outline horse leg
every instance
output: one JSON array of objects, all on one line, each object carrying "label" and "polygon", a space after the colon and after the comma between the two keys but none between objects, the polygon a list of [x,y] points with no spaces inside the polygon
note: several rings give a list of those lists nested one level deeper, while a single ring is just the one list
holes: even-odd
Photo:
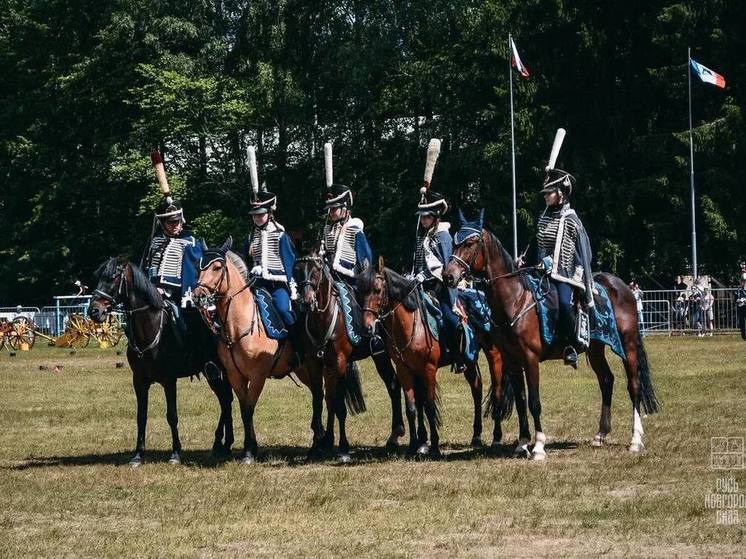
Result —
[{"label": "horse leg", "polygon": [[169,460],[169,464],[175,465],[181,463],[180,453],[181,447],[178,430],[178,420],[176,388],[176,379],[172,378],[165,381],[163,385],[166,401],[166,413],[167,421],[171,430],[172,440],[172,454]]},{"label": "horse leg", "polygon": [[351,457],[349,451],[349,443],[346,434],[346,426],[347,408],[345,402],[345,397],[347,378],[343,374],[340,378],[336,388],[334,402],[334,408],[339,427],[339,438],[337,458],[337,462],[341,464],[346,464],[351,462]]},{"label": "horse leg", "polygon": [[220,407],[220,416],[215,433],[212,451],[213,455],[217,457],[230,455],[232,445],[234,441],[232,410],[233,395],[231,387],[227,380],[222,379],[208,379],[208,384],[218,399]]},{"label": "horse leg", "polygon": [[144,458],[145,440],[148,406],[148,399],[150,383],[142,372],[133,372],[133,384],[135,392],[137,404],[137,437],[135,453],[129,463],[133,467],[137,467],[141,465]]},{"label": "horse leg", "polygon": [[391,402],[392,413],[391,432],[386,442],[386,448],[390,450],[395,450],[398,445],[398,439],[405,434],[401,405],[401,388],[390,360],[385,353],[380,353],[372,357],[377,371],[385,385]]},{"label": "horse leg", "polygon": [[[470,387],[474,406],[473,433],[471,444],[474,447],[481,447],[483,443],[481,439],[482,430],[483,426],[482,421],[482,390],[483,386],[482,379],[475,364],[470,364],[465,371],[464,376]],[[499,417],[496,421],[499,425]]]},{"label": "horse leg", "polygon": [[599,430],[592,440],[591,445],[597,447],[603,446],[606,440],[607,435],[611,432],[611,408],[614,380],[614,376],[606,359],[604,345],[598,342],[592,342],[587,352],[590,364],[595,373],[596,373],[602,397],[601,411],[599,423]]},{"label": "horse leg", "polygon": [[415,392],[413,384],[413,379],[411,373],[397,366],[397,375],[400,381],[403,390],[405,407],[405,411],[408,423],[408,428],[410,436],[410,441],[407,450],[407,456],[415,456],[418,446],[418,441],[416,425],[416,403]]},{"label": "horse leg", "polygon": [[534,359],[530,359],[526,367],[526,376],[528,391],[528,405],[534,422],[535,436],[535,441],[532,453],[532,459],[539,461],[546,459],[546,453],[544,449],[546,438],[541,425],[541,407],[539,387],[539,366],[538,361]]},{"label": "horse leg", "polygon": [[312,395],[312,411],[311,428],[313,432],[313,440],[309,455],[310,458],[315,458],[320,451],[324,438],[325,432],[322,423],[323,404],[324,398],[323,377],[318,367],[313,367],[309,372],[309,385]]},{"label": "horse leg", "polygon": [[639,452],[644,448],[643,439],[644,432],[641,419],[640,408],[640,384],[638,376],[638,359],[639,359],[636,340],[631,340],[632,336],[625,336],[624,341],[626,358],[624,362],[625,371],[627,375],[627,386],[629,395],[632,405],[632,437],[628,448],[629,452],[635,453]]},{"label": "horse leg", "polygon": [[417,438],[419,446],[417,452],[420,455],[425,455],[429,452],[428,439],[428,433],[425,424],[425,409],[424,404],[426,400],[426,392],[424,382],[422,378],[414,375],[413,380],[415,403],[417,411]]},{"label": "horse leg", "polygon": [[327,422],[324,437],[322,440],[321,447],[324,451],[329,452],[333,450],[335,441],[334,424],[336,413],[335,407],[336,405],[336,394],[338,379],[335,371],[326,366],[324,369],[324,395],[327,412]]},{"label": "horse leg", "polygon": [[509,373],[509,380],[512,384],[515,398],[515,405],[519,423],[519,437],[513,453],[513,458],[531,458],[531,452],[528,448],[531,440],[530,430],[528,420],[526,397],[526,391],[523,372],[520,370]]},{"label": "horse leg", "polygon": [[[426,386],[425,410],[430,428],[430,455],[435,458],[439,458],[441,454],[439,447],[439,435],[438,428],[440,421],[438,402],[437,367],[431,365],[425,370]],[[481,393],[480,395],[480,403],[481,401]]]}]

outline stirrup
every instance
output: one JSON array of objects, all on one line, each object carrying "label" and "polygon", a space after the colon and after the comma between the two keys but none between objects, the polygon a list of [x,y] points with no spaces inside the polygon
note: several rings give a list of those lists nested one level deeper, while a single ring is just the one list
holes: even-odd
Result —
[{"label": "stirrup", "polygon": [[212,361],[207,361],[204,366],[204,373],[205,377],[209,380],[220,380],[222,373],[221,369]]},{"label": "stirrup", "polygon": [[565,347],[563,356],[564,364],[572,367],[577,370],[577,366],[578,356],[577,352],[573,346]]}]

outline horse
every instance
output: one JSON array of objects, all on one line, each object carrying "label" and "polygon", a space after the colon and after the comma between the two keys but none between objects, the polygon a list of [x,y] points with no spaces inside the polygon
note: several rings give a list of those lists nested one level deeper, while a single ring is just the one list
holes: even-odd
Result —
[{"label": "horse", "polygon": [[[182,449],[178,431],[176,379],[198,374],[207,362],[217,358],[206,327],[198,316],[193,316],[190,333],[200,340],[187,340],[178,331],[160,293],[137,266],[122,258],[110,258],[101,265],[95,273],[98,278],[98,284],[92,295],[88,313],[93,320],[102,323],[115,305],[123,305],[126,317],[128,345],[127,358],[133,374],[133,384],[137,402],[137,438],[135,452],[130,462],[131,467],[139,467],[144,459],[149,387],[154,383],[162,384],[166,400],[166,415],[172,437],[172,453],[168,463],[179,464]],[[220,416],[214,439],[213,454],[217,456],[229,455],[234,441],[232,417],[232,394],[229,385],[222,378],[208,379],[208,384],[217,397],[220,405]],[[189,347],[198,348],[190,352]]]},{"label": "horse", "polygon": [[[521,275],[526,268],[519,270],[497,237],[480,224],[475,230],[480,234],[470,236],[456,247],[444,273],[447,282],[453,286],[465,277],[482,276],[487,288],[487,299],[498,327],[505,355],[524,370],[529,397],[528,405],[533,418],[536,435],[532,455],[535,460],[546,460],[545,442],[546,438],[541,425],[541,405],[539,391],[539,363],[546,359],[561,359],[561,348],[550,349],[542,341],[538,313],[530,311],[535,304],[532,294],[521,279]],[[643,341],[638,328],[636,302],[632,290],[619,278],[607,273],[598,273],[593,278],[607,290],[616,316],[616,322],[625,355],[624,366],[627,377],[627,387],[632,406],[632,436],[628,451],[638,454],[644,446],[640,406],[648,415],[657,412],[659,405],[654,389]],[[611,406],[614,378],[604,353],[604,345],[592,339],[587,354],[591,366],[597,376],[602,396],[602,405],[598,431],[592,442],[593,446],[603,446],[611,429]],[[517,450],[522,449],[527,452],[531,438],[526,415],[519,413],[520,432]]]},{"label": "horse", "polygon": [[[252,464],[256,460],[258,449],[253,422],[254,412],[267,378],[282,378],[294,372],[299,380],[311,390],[313,411],[311,423],[313,434],[312,453],[324,437],[321,416],[323,396],[323,380],[317,360],[307,358],[300,367],[294,367],[292,363],[295,351],[289,340],[282,342],[268,337],[259,312],[257,301],[251,289],[252,282],[248,281],[248,273],[245,262],[231,250],[228,240],[222,247],[210,249],[204,253],[199,263],[199,273],[198,284],[194,292],[200,306],[215,305],[215,311],[222,327],[219,339],[218,350],[220,359],[226,369],[229,382],[239,401],[244,429],[244,453],[241,460],[245,464]],[[347,399],[363,399],[359,383],[347,384]]]},{"label": "horse", "polygon": [[[349,460],[349,444],[346,434],[346,409],[338,394],[345,392],[339,388],[348,382],[349,374],[357,372],[355,361],[371,356],[379,375],[385,384],[391,404],[392,414],[391,431],[386,443],[386,448],[393,451],[398,445],[398,439],[405,434],[401,408],[401,389],[391,362],[384,353],[372,351],[367,341],[363,340],[358,347],[353,346],[348,337],[344,321],[340,315],[343,310],[328,266],[318,254],[313,253],[296,261],[294,275],[298,280],[304,314],[304,326],[313,354],[322,360],[325,380],[325,392],[328,414],[324,448],[331,449],[334,445],[334,416],[339,422],[339,461]],[[358,406],[350,411],[361,411]]]},{"label": "horse", "polygon": [[[385,337],[385,344],[389,356],[395,363],[397,375],[404,391],[407,417],[410,431],[409,455],[430,455],[435,458],[440,456],[438,429],[440,425],[439,392],[436,373],[440,367],[448,364],[439,342],[430,332],[418,284],[385,267],[381,257],[377,270],[370,265],[357,276],[356,281],[359,297],[364,303],[364,323],[372,335],[380,325]],[[512,408],[512,390],[501,390],[502,355],[499,348],[493,343],[488,335],[479,334],[478,339],[488,361],[492,382],[490,393],[490,404],[495,422],[492,447],[498,447],[502,438],[500,420],[507,418]],[[474,404],[474,412],[472,446],[481,446],[482,418],[482,379],[475,364],[468,364],[464,375],[470,387]],[[423,408],[430,427],[430,447],[427,443],[427,431],[422,420],[415,432],[415,413],[422,415]]]}]

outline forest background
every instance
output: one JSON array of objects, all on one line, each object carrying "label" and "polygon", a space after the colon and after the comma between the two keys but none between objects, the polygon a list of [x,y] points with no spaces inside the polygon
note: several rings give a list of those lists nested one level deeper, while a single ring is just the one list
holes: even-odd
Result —
[{"label": "forest background", "polygon": [[[229,234],[240,240],[250,231],[246,146],[257,145],[260,177],[279,197],[278,219],[294,234],[303,253],[319,238],[323,192],[323,142],[334,143],[336,179],[355,191],[355,215],[364,219],[374,252],[396,268],[409,267],[427,141],[433,136],[444,140],[432,187],[468,214],[482,206],[504,244],[512,248],[508,36],[512,32],[531,77],[515,75],[519,248],[530,240],[543,205],[538,190],[556,127],[568,132],[559,163],[578,177],[574,203],[591,236],[595,268],[614,272],[647,288],[672,287],[674,275],[689,272],[691,264],[687,73],[687,46],[695,60],[726,76],[727,88],[721,90],[692,78],[700,271],[731,285],[746,250],[744,87],[746,83],[746,2],[725,0],[620,2],[595,0],[328,0],[178,1],[156,0],[0,0],[0,305],[44,303],[54,294],[71,293],[75,279],[91,284],[93,271],[108,255],[125,254],[138,262],[149,237],[158,191],[148,155],[154,146],[164,151],[168,175],[195,233],[213,245]],[[456,227],[456,211],[447,218]]]}]

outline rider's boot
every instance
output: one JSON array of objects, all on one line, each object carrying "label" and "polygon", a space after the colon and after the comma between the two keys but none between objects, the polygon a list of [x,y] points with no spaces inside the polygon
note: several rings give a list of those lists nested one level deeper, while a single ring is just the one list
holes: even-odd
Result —
[{"label": "rider's boot", "polygon": [[567,344],[563,352],[563,358],[564,364],[572,367],[577,370],[578,356],[577,351],[575,347],[576,343],[576,312],[574,308],[569,312],[565,313],[562,317],[562,330]]},{"label": "rider's boot", "polygon": [[293,324],[288,327],[288,341],[292,344],[293,354],[290,359],[289,365],[291,369],[298,368],[302,363],[304,359],[304,352],[302,334],[301,330],[302,326],[302,321],[298,320]]}]

